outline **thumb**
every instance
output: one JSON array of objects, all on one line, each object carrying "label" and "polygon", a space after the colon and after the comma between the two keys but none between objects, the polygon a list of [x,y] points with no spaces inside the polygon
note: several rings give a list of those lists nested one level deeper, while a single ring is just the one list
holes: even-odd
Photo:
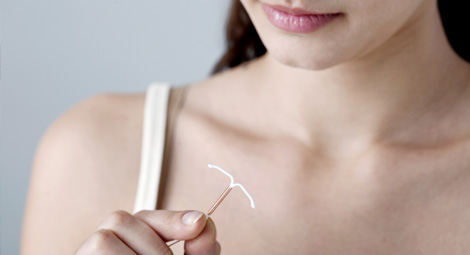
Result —
[{"label": "thumb", "polygon": [[206,215],[199,211],[177,211],[161,210],[149,211],[148,210],[137,212],[134,216],[138,218],[148,225],[166,242],[172,240],[191,240],[198,236],[204,228],[206,224]]}]

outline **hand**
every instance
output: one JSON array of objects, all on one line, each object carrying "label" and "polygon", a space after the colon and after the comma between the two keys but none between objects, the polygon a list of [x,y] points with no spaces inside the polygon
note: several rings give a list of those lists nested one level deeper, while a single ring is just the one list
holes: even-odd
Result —
[{"label": "hand", "polygon": [[76,253],[77,255],[94,254],[106,254],[125,255],[129,254],[152,255],[168,255],[173,254],[166,242],[173,240],[185,240],[184,248],[187,255],[194,255],[203,254],[216,255],[220,254],[220,245],[216,240],[216,230],[214,222],[209,218],[206,220],[205,214],[197,211],[183,211],[179,212],[162,210],[154,211],[141,211],[133,215],[123,211],[117,211],[108,216],[92,235],[84,242]]}]

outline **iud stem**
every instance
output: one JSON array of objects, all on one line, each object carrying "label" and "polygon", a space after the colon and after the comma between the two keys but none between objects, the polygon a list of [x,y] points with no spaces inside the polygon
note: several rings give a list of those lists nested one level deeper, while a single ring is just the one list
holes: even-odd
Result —
[{"label": "iud stem", "polygon": [[207,214],[208,215],[210,216],[216,209],[221,203],[229,193],[232,189],[231,185],[230,187],[229,185],[226,189],[213,205],[209,210]]},{"label": "iud stem", "polygon": [[[230,187],[229,185],[226,189],[219,197],[209,210],[207,214],[209,216],[214,212],[224,199],[225,199],[232,189],[231,185]],[[182,240],[177,240],[168,245],[170,247],[175,244],[181,241]]]}]

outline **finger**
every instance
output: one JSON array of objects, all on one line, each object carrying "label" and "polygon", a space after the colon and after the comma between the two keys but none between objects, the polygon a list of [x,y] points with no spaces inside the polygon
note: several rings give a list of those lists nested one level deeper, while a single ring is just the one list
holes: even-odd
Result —
[{"label": "finger", "polygon": [[101,229],[107,229],[112,230],[117,237],[129,247],[138,254],[172,254],[169,248],[166,244],[151,227],[139,219],[124,211],[115,211],[98,227]]},{"label": "finger", "polygon": [[203,254],[212,255],[216,255],[220,254],[221,249],[220,245],[216,240],[216,228],[213,219],[209,218],[204,229],[195,239],[189,240],[185,242],[185,254],[190,255]]},{"label": "finger", "polygon": [[76,253],[76,255],[102,254],[105,255],[136,255],[136,253],[126,245],[110,230],[104,229],[100,229],[93,234],[90,238],[85,241]]},{"label": "finger", "polygon": [[141,211],[135,214],[134,216],[140,219],[152,228],[164,241],[177,240],[189,240],[194,238],[200,234],[206,224],[206,218],[204,213],[197,211],[177,211],[179,212],[164,210],[159,210],[155,211]]}]

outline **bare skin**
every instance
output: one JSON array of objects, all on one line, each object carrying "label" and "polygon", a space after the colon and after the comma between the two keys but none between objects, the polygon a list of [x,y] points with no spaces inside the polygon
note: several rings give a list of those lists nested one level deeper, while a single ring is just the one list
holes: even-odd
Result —
[{"label": "bare skin", "polygon": [[[428,14],[410,22],[385,43],[355,60],[321,71],[309,71],[291,68],[277,62],[270,53],[247,64],[191,85],[174,131],[169,168],[161,209],[179,210],[196,209],[205,212],[227,185],[227,178],[206,167],[207,163],[217,164],[229,170],[252,194],[257,204],[255,211],[241,192],[233,191],[213,216],[223,254],[437,254],[467,254],[470,249],[470,121],[470,66],[453,53],[436,21],[435,10],[429,10]],[[77,251],[109,214],[116,210],[132,211],[138,175],[144,94],[131,95],[104,95],[93,98],[72,109],[53,124],[45,135],[37,153],[26,214],[22,248],[23,254],[70,254]],[[196,236],[212,226],[201,222]],[[208,249],[218,244],[212,240],[203,244]],[[410,41],[405,39],[418,31],[419,35]],[[199,249],[191,254],[204,254]],[[423,23],[432,29],[423,29]]]}]

